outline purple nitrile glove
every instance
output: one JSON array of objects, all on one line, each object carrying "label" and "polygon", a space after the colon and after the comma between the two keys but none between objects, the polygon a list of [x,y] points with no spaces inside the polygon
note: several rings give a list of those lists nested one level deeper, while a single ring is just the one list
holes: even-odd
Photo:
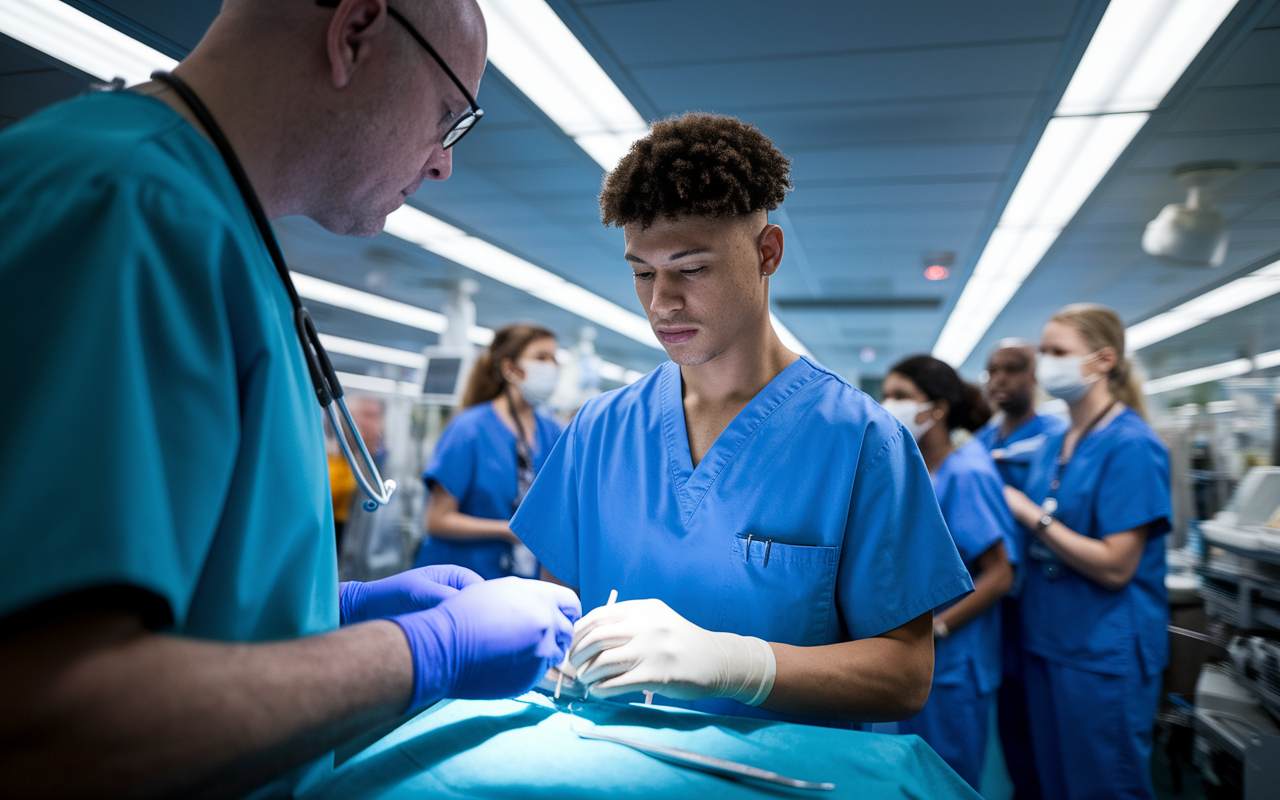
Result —
[{"label": "purple nitrile glove", "polygon": [[510,577],[470,585],[429,610],[392,617],[408,638],[414,664],[414,688],[410,708],[418,708],[442,698],[489,699],[512,697],[531,689],[550,666],[561,662],[573,636],[573,624],[581,615],[580,600],[570,589],[546,582]]},{"label": "purple nitrile glove", "polygon": [[340,584],[340,619],[343,626],[431,608],[471,584],[483,582],[483,578],[471,570],[455,565],[434,565],[409,570],[380,580],[368,582],[350,581]]}]

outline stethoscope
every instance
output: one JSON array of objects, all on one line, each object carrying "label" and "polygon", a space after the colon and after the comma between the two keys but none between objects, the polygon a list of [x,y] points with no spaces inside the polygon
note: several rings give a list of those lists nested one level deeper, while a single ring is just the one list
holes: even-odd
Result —
[{"label": "stethoscope", "polygon": [[[327,414],[348,464],[357,482],[368,498],[363,504],[364,510],[371,511],[388,504],[396,487],[395,481],[383,479],[348,410],[340,383],[322,344],[309,312],[303,305],[290,277],[288,268],[260,201],[233,149],[208,109],[189,86],[179,78],[165,71],[152,72],[151,78],[163,82],[176,91],[203,126],[220,152],[253,219],[288,294],[293,310],[294,324],[308,367],[318,401]],[[335,401],[348,432],[358,446],[361,457],[371,479],[359,467],[334,406]]]}]

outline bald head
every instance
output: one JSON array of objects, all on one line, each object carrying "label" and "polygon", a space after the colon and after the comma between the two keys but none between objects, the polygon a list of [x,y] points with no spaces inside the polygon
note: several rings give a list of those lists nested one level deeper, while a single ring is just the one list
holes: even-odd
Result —
[{"label": "bald head", "polygon": [[[364,236],[380,233],[387,217],[425,182],[447,179],[452,172],[452,151],[442,147],[445,135],[469,108],[468,94],[476,98],[486,61],[487,37],[483,16],[476,0],[392,0],[389,14],[387,0],[228,0],[196,50],[176,70],[203,98],[235,147],[271,218],[301,213],[337,233]],[[417,40],[425,39],[436,58]]]},{"label": "bald head", "polygon": [[998,342],[988,358],[986,391],[989,401],[1012,418],[1022,418],[1032,413],[1036,387],[1034,371],[1035,366],[1036,346],[1025,339],[1009,338]]}]

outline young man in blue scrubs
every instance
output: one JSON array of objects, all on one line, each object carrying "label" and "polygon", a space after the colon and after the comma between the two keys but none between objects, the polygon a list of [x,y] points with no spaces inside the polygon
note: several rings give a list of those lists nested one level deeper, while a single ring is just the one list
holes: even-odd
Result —
[{"label": "young man in blue scrubs", "polygon": [[[783,259],[783,232],[767,220],[790,188],[790,161],[756,128],[729,117],[689,114],[657,123],[607,178],[601,199],[603,221],[623,228],[638,299],[671,360],[634,384],[588,401],[559,442],[511,524],[553,577],[579,590],[585,608],[596,608],[577,625],[570,660],[594,697],[653,690],[660,699],[718,713],[850,722],[903,719],[920,711],[932,676],[932,611],[973,588],[941,517],[927,472],[911,435],[867,396],[816,363],[785,348],[769,321],[769,281]],[[617,590],[621,602],[605,607],[610,590]]]},{"label": "young man in blue scrubs", "polygon": [[[280,276],[228,164],[206,135],[220,128],[235,151],[268,219],[304,213],[335,232],[371,236],[424,180],[444,180],[452,168],[445,138],[478,87],[487,54],[483,18],[471,0],[344,0],[329,7],[293,0],[228,0],[203,41],[173,74],[194,92],[195,105],[161,82],[87,96],[48,109],[0,133],[0,340],[5,341],[7,385],[0,400],[0,664],[0,793],[7,797],[289,796],[301,773],[289,770],[323,771],[321,755],[337,743],[442,697],[501,697],[525,691],[567,648],[579,602],[564,588],[520,579],[484,582],[465,569],[433,568],[339,590],[320,411]],[[203,127],[192,112],[203,100],[213,122]],[[414,39],[420,29],[434,42],[434,57]]]},{"label": "young man in blue scrubs", "polygon": [[[1022,339],[1006,339],[997,343],[988,357],[986,391],[990,402],[1004,412],[976,434],[975,439],[988,448],[1005,483],[1020,491],[1025,491],[1032,462],[1038,458],[1047,441],[1065,432],[1068,424],[1057,417],[1037,413],[1035,406],[1037,386],[1035,372],[1038,345]],[[1041,795],[1031,744],[1023,670],[1024,654],[1018,593],[1017,589],[1001,599],[1003,680],[997,694],[998,726],[1007,769],[1014,787],[1014,800],[1037,800]],[[1015,557],[1020,557],[1025,549],[1025,530],[1019,527],[1014,534]]]}]

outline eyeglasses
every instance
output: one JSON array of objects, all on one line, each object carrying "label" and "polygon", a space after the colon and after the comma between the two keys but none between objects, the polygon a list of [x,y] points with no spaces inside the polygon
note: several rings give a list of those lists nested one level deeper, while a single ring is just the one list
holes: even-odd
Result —
[{"label": "eyeglasses", "polygon": [[[442,145],[445,150],[456,144],[483,116],[484,112],[477,104],[474,98],[438,53],[416,29],[396,10],[388,6],[387,11],[389,16],[400,24],[428,53],[458,88],[469,103],[469,109],[461,114],[453,123],[444,136]],[[336,8],[339,0],[316,0],[319,6]]]}]

